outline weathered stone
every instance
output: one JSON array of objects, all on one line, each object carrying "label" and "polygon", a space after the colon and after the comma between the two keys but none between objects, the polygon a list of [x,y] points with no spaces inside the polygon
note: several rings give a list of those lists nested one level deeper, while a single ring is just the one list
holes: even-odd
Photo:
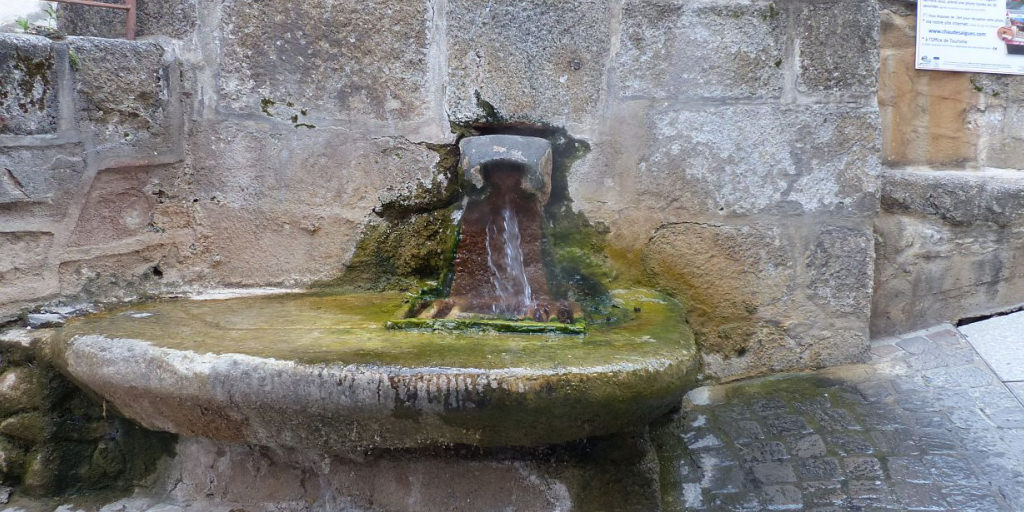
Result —
[{"label": "weathered stone", "polygon": [[802,480],[813,481],[839,480],[842,476],[839,463],[835,458],[827,457],[829,458],[810,458],[794,461],[795,468],[797,476]]},{"label": "weathered stone", "polygon": [[94,178],[68,246],[87,246],[107,244],[149,232],[159,232],[154,223],[154,207],[157,199],[145,190],[150,183],[150,178],[145,167],[102,171]]},{"label": "weathered stone", "polygon": [[828,1],[824,2],[802,2],[784,5],[795,10],[796,41],[798,58],[798,89],[804,93],[834,95],[840,98],[850,94],[872,94],[876,92],[878,62],[879,32],[879,19],[878,4],[874,1],[847,2]]},{"label": "weathered stone", "polygon": [[680,0],[668,1],[632,0],[625,3],[622,14],[620,47],[614,58],[616,92],[622,96],[673,99],[692,97],[730,98],[779,97],[782,93],[786,16],[771,2],[738,3],[727,1],[688,2]]},{"label": "weathered stone", "polygon": [[9,368],[0,375],[0,415],[7,415],[20,411],[40,407],[43,403],[45,391],[45,385],[38,370],[30,367]]},{"label": "weathered stone", "polygon": [[71,195],[80,183],[85,166],[82,156],[83,146],[76,144],[39,147],[5,147],[0,154],[0,204],[9,203],[52,203],[48,205],[41,205],[40,211],[35,212],[36,218],[43,217],[50,210],[55,210],[52,216],[57,217],[62,214]]},{"label": "weathered stone", "polygon": [[6,437],[0,436],[0,482],[7,481],[21,476],[24,468],[25,458],[26,454],[24,448],[14,441]]},{"label": "weathered stone", "polygon": [[807,287],[814,302],[837,313],[856,315],[866,324],[870,312],[874,263],[874,238],[868,230],[834,226],[826,226],[821,232],[806,258],[810,281]]},{"label": "weathered stone", "polygon": [[177,79],[169,66],[164,63],[164,50],[159,44],[152,42],[72,37],[67,39],[70,49],[75,53],[78,63],[73,73],[77,118],[83,129],[89,130],[92,140],[107,160],[117,164],[128,162],[133,164],[162,163],[180,158],[181,126],[179,98],[172,93],[171,82]]},{"label": "weathered stone", "polygon": [[1024,221],[1024,173],[1006,170],[962,171],[906,171],[889,171],[883,176],[881,192],[881,205],[884,212],[896,214],[917,215],[940,219],[953,226],[969,226],[974,224],[989,223],[1002,227]]},{"label": "weathered stone", "polygon": [[430,116],[432,101],[429,95],[430,64],[427,57],[428,6],[426,2],[384,2],[377,0],[350,2],[330,0],[292,4],[227,0],[221,7],[220,31],[222,44],[218,83],[221,105],[229,111],[288,118],[295,115],[290,124],[319,125],[324,121],[361,119],[397,123],[421,120]]},{"label": "weathered stone", "polygon": [[956,72],[922,71],[915,70],[916,17],[913,12],[882,11],[881,28],[881,55],[878,86],[878,100],[882,123],[884,160],[895,165],[918,164],[953,165],[957,166],[977,161],[979,149],[979,136],[994,124],[982,119],[973,120],[981,97],[979,90],[985,90],[986,75],[973,75]]},{"label": "weathered stone", "polygon": [[794,473],[792,465],[788,463],[774,462],[769,463],[762,463],[754,465],[752,469],[754,477],[759,481],[765,484],[772,484],[781,483],[794,482],[798,479]]},{"label": "weathered stone", "polygon": [[38,449],[28,455],[22,482],[22,488],[29,493],[39,496],[51,495],[58,491],[59,486],[58,477],[59,457],[55,451],[47,449]]},{"label": "weathered stone", "polygon": [[878,458],[867,457],[852,457],[843,459],[842,464],[847,477],[851,479],[879,479],[884,478],[881,464]]},{"label": "weathered stone", "polygon": [[[951,172],[907,171],[886,176],[882,202],[886,211],[875,222],[878,253],[873,302],[872,334],[876,336],[903,332],[946,321],[955,321],[967,316],[985,314],[1018,304],[1024,289],[1024,246],[1019,241],[1024,230],[1024,182],[1014,171]],[[919,362],[928,364],[933,358],[928,357]]]},{"label": "weathered stone", "polygon": [[823,457],[826,453],[824,442],[820,435],[815,434],[811,435],[798,437],[792,440],[790,444],[790,452],[796,457],[802,458],[819,457]]},{"label": "weathered stone", "polygon": [[58,111],[57,93],[56,58],[51,41],[43,37],[9,34],[0,34],[0,134],[36,134],[51,133],[56,130]]},{"label": "weathered stone", "polygon": [[4,233],[0,232],[0,280],[6,284],[0,291],[0,304],[36,298],[53,292],[52,269],[48,264],[54,235],[52,233],[26,232]]},{"label": "weathered stone", "polygon": [[[136,36],[164,36],[180,38],[187,38],[197,26],[197,0],[137,0],[137,19]],[[71,4],[61,5],[58,11],[58,27],[69,35],[113,38],[124,38],[126,15],[123,10],[105,9]]]},{"label": "weathered stone", "polygon": [[548,202],[551,186],[552,150],[550,142],[543,138],[508,135],[490,135],[463,138],[459,143],[461,157],[460,165],[464,178],[478,188],[482,188],[485,183],[483,168],[490,165],[505,163],[521,166],[523,170],[521,188],[525,191],[537,196],[542,205]]},{"label": "weathered stone", "polygon": [[1024,119],[1024,109],[1020,108],[1019,101],[1008,100],[1007,105],[1002,109],[994,109],[977,114],[972,118],[968,119],[967,130],[973,128],[972,124],[976,125],[980,140],[979,155],[980,164],[986,166],[1014,169],[1024,168],[1020,161],[1024,153],[1021,149],[1021,145],[1024,141],[1024,130],[1020,127]]},{"label": "weathered stone", "polygon": [[789,458],[784,445],[780,442],[776,441],[758,442],[752,443],[748,446],[743,447],[742,454],[743,460],[748,463],[755,462],[770,462],[783,460]]},{"label": "weathered stone", "polygon": [[782,231],[771,226],[748,225],[733,226],[698,223],[680,223],[665,226],[657,231],[645,249],[644,262],[648,273],[673,291],[688,307],[688,318],[704,348],[705,354],[712,353],[727,357],[750,355],[761,364],[770,365],[770,351],[786,337],[780,329],[758,326],[757,309],[782,300],[794,279],[790,253]]},{"label": "weathered stone", "polygon": [[610,44],[610,3],[594,0],[571,0],[556,2],[533,0],[523,2],[487,4],[468,0],[452,0],[448,5],[448,78],[446,104],[449,116],[456,120],[469,120],[490,115],[492,108],[507,119],[538,120],[558,125],[579,125],[594,119],[605,88],[604,79]]},{"label": "weathered stone", "polygon": [[[270,282],[305,281],[335,277],[342,272],[360,240],[361,228],[377,206],[382,215],[406,216],[421,209],[441,210],[454,202],[457,196],[447,194],[449,176],[443,174],[438,153],[399,137],[373,139],[324,130],[298,132],[290,127],[267,129],[223,123],[207,127],[191,151],[202,156],[194,162],[197,242],[194,256],[219,279],[238,284],[261,284]],[[415,200],[430,195],[429,203]]]},{"label": "weathered stone", "polygon": [[4,434],[11,437],[34,443],[38,443],[42,441],[46,434],[46,428],[47,420],[43,413],[38,411],[22,413],[10,417],[0,422],[0,434]]},{"label": "weathered stone", "polygon": [[763,213],[794,214],[808,212],[830,212],[843,215],[871,215],[877,208],[875,172],[879,170],[877,119],[874,111],[824,106],[760,106],[750,105],[668,110],[651,113],[646,129],[651,137],[638,165],[637,192],[645,207],[675,213],[730,216]]},{"label": "weathered stone", "polygon": [[52,331],[45,329],[41,330],[33,329],[14,328],[0,332],[0,365],[21,365],[35,361],[38,352],[44,351]]},{"label": "weathered stone", "polygon": [[[427,455],[418,457],[384,456],[355,461],[303,452],[274,451],[241,445],[215,443],[204,440],[182,440],[168,483],[177,480],[171,498],[187,502],[198,498],[197,509],[221,510],[221,503],[256,510],[271,505],[289,509],[296,503],[322,504],[331,509],[357,507],[362,510],[368,502],[378,508],[399,511],[446,510],[502,510],[509,509],[539,511],[567,510],[583,500],[587,485],[576,486],[571,475],[546,470],[547,465],[530,461],[503,463],[440,455]],[[452,473],[464,473],[468,485],[452,487],[449,483]],[[590,489],[591,494],[602,496],[598,489]],[[610,500],[624,497],[603,495]],[[309,455],[319,462],[312,465]]]},{"label": "weathered stone", "polygon": [[179,251],[174,245],[156,244],[146,248],[119,254],[97,256],[80,259],[70,259],[57,266],[61,295],[83,299],[102,297],[106,299],[132,299],[165,290],[166,283],[173,287],[181,279],[178,273]]}]

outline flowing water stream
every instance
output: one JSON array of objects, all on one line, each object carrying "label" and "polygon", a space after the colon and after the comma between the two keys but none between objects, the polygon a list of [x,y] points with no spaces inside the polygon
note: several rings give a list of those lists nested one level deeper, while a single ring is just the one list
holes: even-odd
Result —
[{"label": "flowing water stream", "polygon": [[524,315],[533,302],[531,287],[527,278],[524,262],[522,243],[517,216],[513,208],[506,204],[502,209],[498,219],[493,219],[488,223],[486,240],[487,262],[491,272],[491,281],[497,299],[492,307],[494,313],[501,315]]}]

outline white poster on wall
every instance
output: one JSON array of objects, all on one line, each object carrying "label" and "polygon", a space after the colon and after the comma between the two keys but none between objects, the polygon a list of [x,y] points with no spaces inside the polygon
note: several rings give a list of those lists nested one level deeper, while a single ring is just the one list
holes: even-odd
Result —
[{"label": "white poster on wall", "polygon": [[918,0],[916,63],[916,69],[1018,74],[1024,74],[1024,0]]}]

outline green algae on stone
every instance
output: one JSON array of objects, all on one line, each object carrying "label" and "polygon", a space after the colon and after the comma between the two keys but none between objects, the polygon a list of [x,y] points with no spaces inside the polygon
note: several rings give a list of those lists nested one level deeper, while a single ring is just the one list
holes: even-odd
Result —
[{"label": "green algae on stone", "polygon": [[[691,384],[695,358],[693,339],[677,302],[647,290],[613,290],[612,299],[635,314],[618,325],[598,325],[579,335],[500,333],[485,329],[454,332],[386,329],[407,296],[396,293],[337,294],[324,290],[309,293],[202,301],[176,299],[145,303],[72,320],[63,328],[56,346],[63,369],[141,424],[182,434],[233,441],[339,450],[432,446],[455,443],[483,446],[532,446],[606,434],[640,426],[674,407]],[[185,401],[157,407],[168,394],[182,393],[181,384],[189,388]],[[160,366],[163,377],[159,382],[149,378],[151,365]],[[216,390],[232,389],[229,404]],[[295,416],[293,409],[311,412]]]},{"label": "green algae on stone", "polygon": [[391,329],[416,329],[439,330],[451,330],[455,331],[471,329],[491,330],[496,332],[533,334],[542,333],[573,334],[583,334],[586,328],[585,323],[582,319],[572,323],[561,323],[556,321],[540,322],[529,320],[510,320],[483,318],[466,318],[444,319],[418,318],[403,318],[387,322],[386,326]]},{"label": "green algae on stone", "polygon": [[622,309],[641,309],[632,320],[617,324],[591,325],[582,337],[553,334],[501,333],[485,330],[462,332],[430,332],[413,329],[387,329],[386,323],[394,320],[408,297],[400,293],[338,293],[332,289],[306,293],[201,301],[170,299],[149,302],[71,320],[59,333],[64,340],[77,336],[99,334],[111,338],[139,339],[167,348],[213,354],[236,353],[315,364],[328,363],[389,365],[408,367],[437,366],[456,368],[496,369],[509,366],[542,369],[612,365],[640,359],[675,360],[694,354],[693,339],[678,303],[665,296],[645,290],[618,290],[611,293]]},{"label": "green algae on stone", "polygon": [[322,287],[338,286],[361,290],[379,291],[415,289],[425,281],[438,280],[451,265],[452,249],[457,238],[457,226],[453,220],[454,206],[445,209],[419,214],[397,221],[379,220],[367,225],[345,272],[337,278],[317,286]]}]

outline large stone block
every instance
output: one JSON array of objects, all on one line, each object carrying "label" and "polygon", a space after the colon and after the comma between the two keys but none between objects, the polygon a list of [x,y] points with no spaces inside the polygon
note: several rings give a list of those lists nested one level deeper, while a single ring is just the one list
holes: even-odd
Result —
[{"label": "large stone block", "polygon": [[822,2],[791,2],[785,8],[794,10],[797,53],[797,89],[804,93],[844,98],[850,94],[870,95],[876,92],[879,51],[879,7],[875,0],[842,1],[830,0]]},{"label": "large stone block", "polygon": [[0,304],[33,299],[54,291],[53,268],[48,264],[54,237],[53,233],[39,232],[0,232],[0,300]]},{"label": "large stone block", "polygon": [[164,61],[164,49],[158,44],[151,42],[72,37],[67,40],[78,59],[73,72],[77,118],[81,127],[86,130],[102,156],[119,162],[127,160],[137,164],[161,163],[180,151],[181,137],[180,106],[175,103],[179,100],[172,92],[171,81],[176,79]]},{"label": "large stone block", "polygon": [[1024,174],[1019,171],[964,172],[960,171],[901,171],[886,176],[882,200],[883,212],[876,220],[877,258],[871,327],[873,336],[889,335],[1006,309],[1024,303]]},{"label": "large stone block", "polygon": [[475,0],[451,0],[448,6],[448,68],[449,72],[446,103],[449,115],[456,120],[472,119],[487,114],[489,107],[478,100],[488,102],[500,115],[514,119],[539,120],[561,125],[584,123],[594,117],[605,89],[604,79],[610,44],[610,3],[599,0],[536,0],[492,3]]},{"label": "large stone block", "polygon": [[872,214],[877,208],[875,173],[879,170],[877,116],[873,109],[860,110],[829,106],[774,106],[746,105],[657,111],[650,113],[646,129],[652,135],[638,165],[637,190],[642,205],[652,209],[699,215],[799,214],[809,212],[826,212],[841,216],[864,216]]},{"label": "large stone block", "polygon": [[222,108],[234,112],[283,115],[270,107],[287,106],[306,123],[317,124],[319,119],[359,120],[364,119],[396,123],[420,120],[428,116],[436,102],[430,98],[429,84],[430,66],[427,55],[428,2],[391,2],[379,0],[321,0],[302,2],[253,2],[242,0],[227,0],[221,8],[221,66],[218,81]]},{"label": "large stone block", "polygon": [[[179,38],[187,38],[197,27],[197,7],[196,0],[137,0],[137,19],[136,36],[165,36]],[[126,11],[69,4],[61,4],[58,10],[58,27],[70,35],[112,38],[125,38]]]},{"label": "large stone block", "polygon": [[[981,98],[975,88],[976,78],[964,73],[915,70],[915,16],[886,11],[882,13],[880,65],[877,95],[880,113],[883,139],[883,159],[891,165],[921,164],[944,165],[961,165],[977,160],[979,130],[972,128],[971,116]],[[988,125],[977,123],[983,129]]]},{"label": "large stone block", "polygon": [[728,0],[672,1],[632,0],[625,3],[622,19],[620,47],[614,59],[616,92],[623,96],[673,99],[691,97],[736,98],[778,97],[782,94],[786,17],[772,2],[740,3]]},{"label": "large stone block", "polygon": [[968,121],[975,121],[967,126],[970,128],[976,126],[979,132],[979,164],[986,166],[1014,169],[1024,169],[1024,125],[1024,110],[1020,105],[1020,100],[1008,100],[1005,107],[979,113]]},{"label": "large stone block", "polygon": [[851,315],[859,319],[866,325],[870,312],[874,263],[874,239],[869,229],[840,226],[827,226],[822,229],[812,247],[805,257],[805,264],[808,274],[807,288],[809,296],[814,303],[834,315]]},{"label": "large stone block", "polygon": [[881,189],[881,206],[884,211],[896,214],[935,217],[948,224],[962,226],[991,224],[1006,226],[1024,221],[1024,172],[1007,170],[969,171],[909,171],[889,171],[883,177]]},{"label": "large stone block", "polygon": [[651,279],[666,287],[684,303],[688,311],[688,318],[706,357],[710,354],[725,359],[742,357],[750,353],[767,365],[775,354],[767,353],[786,342],[787,336],[781,328],[766,325],[758,313],[763,308],[780,302],[792,294],[796,276],[792,243],[787,233],[775,226],[749,225],[728,225],[685,222],[663,226],[657,230],[644,250],[644,265]]},{"label": "large stone block", "polygon": [[782,222],[767,220],[755,223],[731,224],[684,222],[660,226],[643,251],[643,263],[649,279],[668,289],[688,307],[688,318],[702,348],[706,376],[728,378],[855,362],[865,354],[868,346],[867,327],[870,307],[873,248],[869,229],[843,224],[803,227],[810,219]]},{"label": "large stone block", "polygon": [[381,202],[399,203],[434,183],[439,156],[428,148],[401,138],[367,138],[329,129],[296,130],[289,126],[272,127],[223,123],[207,127],[196,139],[194,168],[199,256],[212,265],[215,275],[222,280],[248,284],[307,280],[339,274],[357,244],[363,224]]},{"label": "large stone block", "polygon": [[157,197],[146,189],[153,183],[148,168],[128,168],[101,171],[93,181],[69,243],[71,247],[108,244],[117,241],[141,235],[148,232],[156,233],[162,230],[155,223],[155,209]]},{"label": "large stone block", "polygon": [[118,254],[105,254],[77,259],[69,259],[59,264],[58,275],[61,294],[66,297],[84,300],[135,299],[154,293],[165,292],[169,289],[176,289],[180,288],[181,272],[178,261],[184,257],[177,246],[169,244],[155,244],[141,249]]},{"label": "large stone block", "polygon": [[51,41],[42,37],[8,34],[0,34],[0,134],[33,134],[50,133],[56,130],[58,112],[56,62],[55,53]]},{"label": "large stone block", "polygon": [[78,186],[85,168],[82,145],[76,144],[63,144],[65,145],[34,147],[29,146],[7,147],[0,150],[0,204],[42,202],[59,203],[68,198]]},{"label": "large stone block", "polygon": [[0,376],[0,415],[6,416],[13,413],[42,406],[45,395],[45,382],[41,375],[40,371],[31,367],[19,367],[6,370]]}]

